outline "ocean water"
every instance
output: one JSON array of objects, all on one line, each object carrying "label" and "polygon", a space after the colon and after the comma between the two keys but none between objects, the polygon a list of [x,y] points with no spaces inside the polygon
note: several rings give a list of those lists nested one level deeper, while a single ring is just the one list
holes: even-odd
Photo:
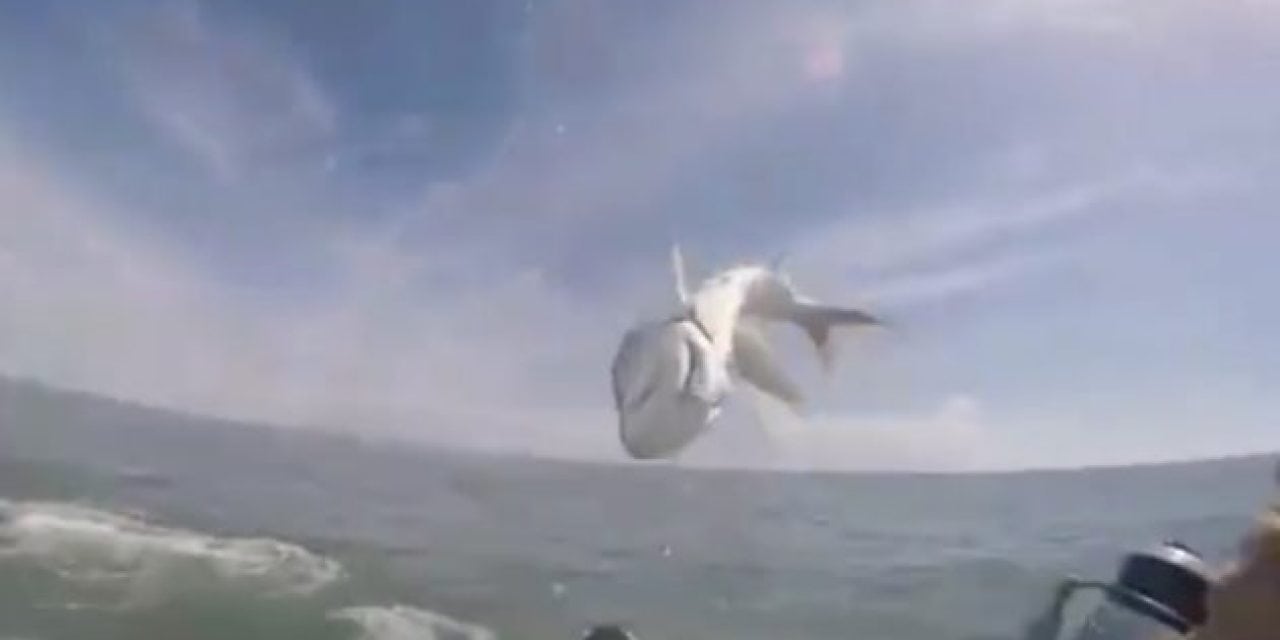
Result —
[{"label": "ocean water", "polygon": [[578,638],[584,626],[601,621],[623,622],[644,639],[1014,638],[1063,573],[1106,576],[1124,551],[1175,537],[1214,559],[1226,559],[1253,514],[1271,496],[1274,461],[1265,457],[1124,469],[972,476],[785,474],[683,471],[663,466],[594,466],[469,456],[370,444],[341,438],[224,424],[8,382],[0,383],[0,638],[29,640],[142,638],[537,639]]}]

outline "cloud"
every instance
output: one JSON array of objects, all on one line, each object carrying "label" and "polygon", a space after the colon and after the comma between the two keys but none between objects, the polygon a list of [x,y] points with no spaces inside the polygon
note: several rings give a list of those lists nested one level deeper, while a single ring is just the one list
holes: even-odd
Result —
[{"label": "cloud", "polygon": [[[0,363],[11,373],[155,404],[237,418],[397,434],[460,446],[527,447],[559,442],[562,451],[584,452],[571,441],[539,435],[566,433],[564,424],[537,424],[538,416],[571,414],[583,398],[565,394],[566,386],[600,373],[581,354],[591,322],[534,272],[491,278],[457,294],[436,296],[413,285],[432,268],[377,242],[347,252],[346,281],[319,300],[301,307],[261,306],[202,275],[142,237],[119,229],[109,209],[45,172],[36,156],[5,146],[0,165]],[[613,441],[609,431],[579,437],[600,456]],[[560,371],[583,371],[579,380]],[[551,382],[540,383],[546,373],[556,373]]]},{"label": "cloud", "polygon": [[315,151],[335,136],[337,113],[332,101],[279,42],[242,24],[215,24],[199,2],[191,0],[164,3],[140,14],[125,12],[132,20],[114,20],[92,28],[100,54],[111,61],[126,92],[153,127],[223,181],[239,179],[248,168],[290,157],[296,159],[301,151]]},{"label": "cloud", "polygon": [[[483,220],[491,244],[501,251],[522,250],[531,241],[566,252],[623,229],[644,241],[684,225],[671,219],[681,212],[663,210],[671,193],[684,185],[691,175],[722,162],[741,137],[750,136],[797,107],[823,98],[821,86],[851,72],[843,63],[843,30],[849,16],[810,5],[715,5],[712,11],[682,11],[640,19],[629,6],[570,1],[539,10],[530,35],[530,85],[538,88],[539,102],[516,122],[494,162],[484,172],[434,190],[420,208],[405,213],[429,227],[441,218]],[[608,25],[618,20],[635,20],[635,29],[611,30]]]},{"label": "cloud", "polygon": [[[260,277],[249,284],[229,282],[220,271],[244,256],[213,238],[199,237],[220,252],[213,268],[199,260],[198,248],[166,232],[163,212],[135,209],[80,173],[81,165],[6,122],[0,124],[0,371],[143,402],[227,417],[403,436],[455,446],[599,457],[617,453],[612,425],[583,407],[607,406],[606,363],[626,311],[600,303],[584,314],[583,303],[537,268],[493,258],[480,236],[425,240],[411,235],[399,221],[336,224],[304,220],[329,213],[271,208],[283,200],[213,191],[218,225],[287,226],[276,261],[315,255],[324,268],[295,289],[273,285],[270,264],[248,268]],[[244,24],[215,22],[198,3],[181,2],[94,27],[93,41],[146,121],[209,170],[211,180],[224,183],[249,177],[281,151],[325,156],[307,144],[324,139],[342,124],[331,101],[282,44]],[[317,179],[293,174],[274,190],[326,189]],[[438,221],[450,213],[433,207],[422,214]]]},{"label": "cloud", "polygon": [[[938,0],[918,0],[898,3],[879,3],[868,5],[860,15],[861,34],[910,44],[971,44],[976,41],[1018,37],[1050,37],[1082,39],[1092,43],[1107,42],[1130,46],[1145,45],[1176,46],[1175,35],[1198,31],[1216,24],[1246,25],[1253,20],[1275,16],[1275,6],[1267,0],[1256,0],[1219,6],[1197,0],[980,0],[962,5]],[[930,15],[930,20],[918,19],[921,14]]]},{"label": "cloud", "polygon": [[[789,251],[789,268],[807,279],[838,290],[835,295],[852,295],[882,306],[906,306],[932,303],[1045,273],[1049,269],[1070,266],[1081,258],[1075,254],[1073,238],[1101,225],[1116,226],[1122,218],[1163,215],[1172,202],[1175,211],[1179,202],[1240,186],[1238,182],[1213,170],[1159,170],[1139,167],[1127,175],[1049,189],[1022,196],[977,194],[965,200],[909,211],[855,213],[812,229],[795,239]],[[857,285],[834,287],[833,282],[853,280]]]},{"label": "cloud", "polygon": [[1040,272],[1070,264],[1072,256],[1068,251],[1056,251],[1006,255],[989,259],[968,262],[950,267],[893,277],[860,289],[859,297],[873,302],[876,307],[898,309],[919,305],[943,303],[952,298],[982,293],[1000,285],[1029,278]]},{"label": "cloud", "polygon": [[772,447],[768,464],[777,468],[805,470],[918,471],[963,471],[987,468],[1002,457],[997,453],[999,442],[985,422],[982,403],[970,394],[958,393],[944,397],[936,406],[921,410],[877,414],[818,414],[805,418],[797,418],[761,396],[755,397],[760,425],[765,429]]},{"label": "cloud", "polygon": [[976,194],[965,201],[912,211],[852,214],[829,225],[823,225],[802,237],[793,251],[797,258],[822,263],[827,270],[857,270],[886,272],[950,258],[974,248],[1041,235],[1088,217],[1125,215],[1125,210],[1115,206],[1135,197],[1154,202],[1172,196],[1181,197],[1200,189],[1214,188],[1215,183],[1199,173],[1147,170],[1139,169],[1126,176],[1048,189],[1019,197],[1014,195]]},{"label": "cloud", "polygon": [[[147,368],[162,367],[169,375],[167,387],[194,379],[182,365],[192,345],[199,345],[200,307],[213,301],[193,296],[186,273],[166,255],[131,242],[103,225],[99,216],[105,213],[43,171],[39,157],[16,148],[6,139],[0,142],[0,165],[4,178],[0,188],[0,275],[3,332],[3,364],[13,372],[47,378],[63,384],[117,391],[147,382],[138,378]],[[150,329],[182,326],[192,334],[189,342],[168,341]]]}]

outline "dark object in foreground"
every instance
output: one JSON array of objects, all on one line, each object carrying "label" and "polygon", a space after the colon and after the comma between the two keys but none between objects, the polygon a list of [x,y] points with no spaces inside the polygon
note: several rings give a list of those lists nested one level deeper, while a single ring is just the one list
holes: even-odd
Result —
[{"label": "dark object in foreground", "polygon": [[599,625],[587,631],[581,640],[637,640],[634,635],[617,625]]},{"label": "dark object in foreground", "polygon": [[1179,543],[1166,543],[1150,551],[1134,553],[1126,557],[1114,581],[1110,583],[1068,578],[1059,586],[1052,603],[1041,617],[1032,623],[1025,636],[1025,640],[1057,640],[1063,624],[1063,614],[1067,601],[1077,592],[1083,590],[1098,590],[1106,595],[1105,601],[1078,631],[1077,640],[1137,640],[1150,637],[1159,637],[1161,631],[1183,634],[1204,624],[1206,617],[1205,604],[1209,583],[1207,570],[1197,553]]}]

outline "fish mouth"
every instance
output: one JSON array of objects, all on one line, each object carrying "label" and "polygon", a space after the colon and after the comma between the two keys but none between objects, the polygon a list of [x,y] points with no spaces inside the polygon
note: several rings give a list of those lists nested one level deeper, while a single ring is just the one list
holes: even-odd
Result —
[{"label": "fish mouth", "polygon": [[720,402],[709,403],[698,397],[679,390],[669,396],[661,396],[667,403],[661,407],[652,407],[652,411],[623,412],[618,419],[619,437],[623,448],[631,458],[638,460],[672,459],[705,432],[720,411]]},{"label": "fish mouth", "polygon": [[641,448],[633,444],[623,437],[622,444],[624,449],[632,459],[642,461],[654,461],[663,459],[670,455],[671,451],[656,449]]},{"label": "fish mouth", "polygon": [[628,419],[624,417],[619,420],[619,439],[624,450],[632,459],[644,461],[657,460],[668,456],[680,447],[661,446],[653,443],[644,444],[644,438],[629,437]]}]

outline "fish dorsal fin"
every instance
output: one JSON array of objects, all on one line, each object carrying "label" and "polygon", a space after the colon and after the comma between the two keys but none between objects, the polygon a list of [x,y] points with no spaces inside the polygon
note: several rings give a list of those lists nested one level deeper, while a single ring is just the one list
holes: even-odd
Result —
[{"label": "fish dorsal fin", "polygon": [[687,286],[687,282],[684,257],[680,245],[676,244],[672,246],[671,255],[671,261],[677,295],[680,305],[687,307],[689,303],[689,292]]}]

